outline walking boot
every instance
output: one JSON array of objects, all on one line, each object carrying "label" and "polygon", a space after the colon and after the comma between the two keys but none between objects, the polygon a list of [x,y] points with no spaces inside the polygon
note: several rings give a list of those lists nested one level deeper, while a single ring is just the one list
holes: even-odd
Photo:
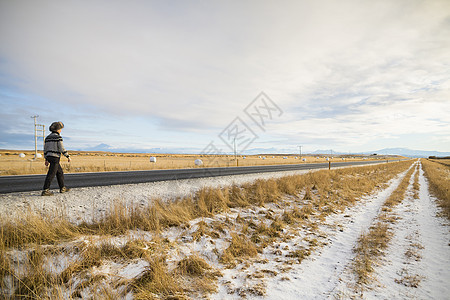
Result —
[{"label": "walking boot", "polygon": [[48,189],[47,189],[42,191],[41,196],[51,196],[55,194]]},{"label": "walking boot", "polygon": [[64,187],[60,189],[60,193],[65,193],[70,191],[72,189],[65,187]]}]

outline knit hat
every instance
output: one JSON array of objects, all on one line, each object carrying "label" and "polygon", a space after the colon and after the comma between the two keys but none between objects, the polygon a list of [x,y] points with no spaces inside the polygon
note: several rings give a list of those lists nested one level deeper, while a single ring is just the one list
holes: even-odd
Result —
[{"label": "knit hat", "polygon": [[51,132],[55,132],[60,129],[64,128],[64,124],[62,122],[58,121],[59,122],[54,122],[50,125],[49,129]]}]

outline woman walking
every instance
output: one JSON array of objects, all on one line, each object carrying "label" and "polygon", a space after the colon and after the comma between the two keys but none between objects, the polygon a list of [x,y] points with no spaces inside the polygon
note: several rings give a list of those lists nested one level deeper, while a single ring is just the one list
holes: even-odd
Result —
[{"label": "woman walking", "polygon": [[62,193],[68,192],[70,189],[65,186],[64,181],[64,176],[62,168],[60,164],[60,158],[62,153],[67,158],[69,163],[71,161],[70,157],[68,153],[65,149],[63,145],[63,140],[60,135],[61,131],[64,127],[64,124],[61,122],[53,122],[48,129],[52,132],[45,138],[44,149],[45,166],[49,166],[48,172],[45,181],[41,196],[51,196],[54,194],[49,190],[52,181],[55,176],[56,175],[61,194]]}]

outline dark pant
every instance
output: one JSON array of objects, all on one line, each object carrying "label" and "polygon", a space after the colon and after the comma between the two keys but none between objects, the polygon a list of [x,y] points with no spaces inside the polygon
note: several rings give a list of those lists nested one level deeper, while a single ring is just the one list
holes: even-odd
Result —
[{"label": "dark pant", "polygon": [[45,181],[43,189],[45,190],[50,188],[51,183],[56,174],[58,184],[60,188],[60,189],[65,186],[64,183],[64,176],[62,168],[60,164],[60,158],[56,157],[47,157],[47,161],[48,161],[50,165],[49,168]]}]

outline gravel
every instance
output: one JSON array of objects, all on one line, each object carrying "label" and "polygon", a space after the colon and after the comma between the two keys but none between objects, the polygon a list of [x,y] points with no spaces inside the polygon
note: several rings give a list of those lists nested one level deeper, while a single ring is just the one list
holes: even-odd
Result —
[{"label": "gravel", "polygon": [[[161,199],[165,201],[193,194],[202,187],[224,187],[234,184],[238,185],[251,182],[260,179],[278,178],[291,175],[304,174],[312,170],[301,170],[297,171],[274,172],[227,176],[154,182],[146,183],[121,185],[77,188],[72,189],[69,193],[61,194],[55,189],[55,196],[44,197],[40,196],[41,191],[28,192],[4,194],[0,195],[0,216],[2,219],[6,217],[18,217],[30,212],[44,213],[48,215],[66,216],[71,222],[78,223],[85,221],[89,222],[105,213],[111,208],[113,203],[121,202],[127,205],[147,205],[155,199]],[[70,181],[68,185],[70,188]]]}]

